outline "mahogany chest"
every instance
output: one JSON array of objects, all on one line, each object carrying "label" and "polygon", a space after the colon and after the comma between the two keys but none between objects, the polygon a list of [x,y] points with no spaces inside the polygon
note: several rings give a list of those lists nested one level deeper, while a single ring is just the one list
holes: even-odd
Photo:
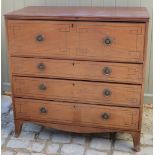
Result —
[{"label": "mahogany chest", "polygon": [[145,8],[127,8],[121,7],[117,8],[85,7],[26,7],[26,8],[9,13],[5,15],[8,38],[8,45],[12,90],[15,125],[15,132],[17,136],[19,135],[23,122],[29,121],[50,127],[67,131],[81,133],[117,132],[121,131],[131,133],[133,137],[134,147],[137,152],[139,150],[143,103],[145,66],[146,62],[147,33],[149,17]]}]

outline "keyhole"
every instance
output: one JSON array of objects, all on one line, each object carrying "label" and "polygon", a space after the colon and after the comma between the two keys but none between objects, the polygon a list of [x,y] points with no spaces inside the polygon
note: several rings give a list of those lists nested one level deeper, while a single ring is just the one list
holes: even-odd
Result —
[{"label": "keyhole", "polygon": [[75,83],[72,83],[73,86],[75,86]]},{"label": "keyhole", "polygon": [[72,29],[74,27],[73,23],[72,25]]},{"label": "keyhole", "polygon": [[75,64],[73,61],[72,65],[74,66]]}]

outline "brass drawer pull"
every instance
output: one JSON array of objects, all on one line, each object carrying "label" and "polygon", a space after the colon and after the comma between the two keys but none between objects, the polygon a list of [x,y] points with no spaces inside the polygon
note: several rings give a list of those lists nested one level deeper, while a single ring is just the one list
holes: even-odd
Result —
[{"label": "brass drawer pull", "polygon": [[112,43],[112,39],[108,37],[107,36],[104,40],[105,45],[111,45]]},{"label": "brass drawer pull", "polygon": [[44,63],[39,63],[37,67],[38,67],[39,70],[45,70],[46,67]]},{"label": "brass drawer pull", "polygon": [[103,113],[101,117],[103,118],[101,119],[107,120],[111,117],[110,116],[109,114],[105,112],[106,113]]},{"label": "brass drawer pull", "polygon": [[40,42],[44,41],[44,39],[43,35],[39,34],[41,35],[37,35],[36,37],[36,41]]},{"label": "brass drawer pull", "polygon": [[112,71],[111,68],[107,67],[104,67],[103,72],[105,75],[110,75]]},{"label": "brass drawer pull", "polygon": [[47,112],[46,108],[42,107],[41,109],[40,107],[40,112],[43,113],[47,113]]},{"label": "brass drawer pull", "polygon": [[104,96],[109,97],[107,96],[111,96],[112,93],[111,92],[109,89],[105,89],[104,92]]},{"label": "brass drawer pull", "polygon": [[40,90],[46,90],[47,89],[45,85],[44,84],[40,84],[39,87]]}]

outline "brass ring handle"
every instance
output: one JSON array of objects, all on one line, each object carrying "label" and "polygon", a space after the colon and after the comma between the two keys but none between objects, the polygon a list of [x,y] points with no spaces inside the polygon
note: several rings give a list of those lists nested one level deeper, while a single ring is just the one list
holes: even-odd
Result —
[{"label": "brass ring handle", "polygon": [[109,97],[107,96],[111,96],[112,93],[111,92],[109,89],[105,89],[104,92],[104,96]]},{"label": "brass ring handle", "polygon": [[44,41],[44,39],[43,35],[39,34],[41,35],[37,35],[36,37],[36,41],[40,42]]},{"label": "brass ring handle", "polygon": [[38,66],[37,66],[39,70],[44,70],[46,67],[44,63],[39,63]]},{"label": "brass ring handle", "polygon": [[102,119],[107,120],[111,117],[110,116],[109,114],[105,112],[106,113],[104,113],[101,115]]},{"label": "brass ring handle", "polygon": [[104,67],[103,72],[105,75],[110,75],[112,71],[111,68],[107,67]]},{"label": "brass ring handle", "polygon": [[46,108],[42,107],[41,109],[40,107],[40,112],[43,113],[47,113],[47,112]]},{"label": "brass ring handle", "polygon": [[112,43],[112,39],[108,37],[107,36],[104,40],[105,45],[111,45]]},{"label": "brass ring handle", "polygon": [[40,90],[46,90],[47,89],[45,85],[44,84],[40,84],[39,87]]}]

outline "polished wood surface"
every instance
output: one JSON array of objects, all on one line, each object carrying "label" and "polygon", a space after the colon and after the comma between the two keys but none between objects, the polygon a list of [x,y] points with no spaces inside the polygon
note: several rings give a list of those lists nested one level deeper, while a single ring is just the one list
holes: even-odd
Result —
[{"label": "polished wood surface", "polygon": [[117,132],[122,131],[130,133],[133,138],[134,147],[135,151],[139,151],[140,147],[140,137],[143,108],[144,80],[145,73],[148,25],[149,16],[145,8],[129,8],[123,7],[119,8],[83,7],[28,7],[5,15],[6,19],[6,25],[8,37],[8,50],[9,56],[13,103],[15,123],[15,132],[17,137],[20,133],[23,122],[32,122],[46,126],[66,131],[81,133],[110,132]]},{"label": "polished wood surface", "polygon": [[[98,106],[94,105],[88,106],[83,104],[71,103],[56,102],[50,101],[32,100],[24,99],[20,99],[16,98],[15,101],[17,119],[25,119],[23,118],[38,120],[48,122],[50,122],[61,123],[59,122],[77,124],[79,125],[96,127],[100,126],[114,128],[119,128],[126,129],[130,127],[132,129],[138,129],[139,111],[139,109],[127,108],[114,107],[104,106]],[[103,119],[102,116],[105,112],[109,115],[109,119]],[[45,114],[41,112],[41,108],[43,108],[47,110]]]},{"label": "polished wood surface", "polygon": [[[74,106],[76,105],[72,104],[66,104],[57,102],[47,101],[32,100],[24,99],[20,99],[16,98],[15,100],[15,104],[17,119],[25,118],[38,120],[47,122],[51,121],[64,122],[73,123],[74,121]],[[41,110],[41,108],[44,108],[46,111],[46,113],[42,113]]]},{"label": "polished wood surface", "polygon": [[76,20],[76,21],[80,20],[89,21],[87,20],[94,21],[125,21],[144,22],[148,21],[149,17],[147,10],[143,7],[65,7],[59,6],[55,7],[49,6],[31,6],[12,12],[11,12],[5,15],[7,19],[33,19],[60,20]]},{"label": "polished wood surface", "polygon": [[[145,24],[129,23],[111,23],[103,22],[81,22],[51,21],[36,21],[12,20],[8,20],[9,46],[9,51],[12,56],[21,56],[55,58],[68,59],[78,59],[87,60],[106,61],[129,62],[143,62],[144,40],[145,28]],[[43,37],[43,41],[37,41],[36,38],[41,35]],[[110,39],[110,43],[106,44],[106,39]]]},{"label": "polished wood surface", "polygon": [[[15,96],[20,97],[25,97],[43,99],[56,100],[61,101],[59,100],[68,101],[73,101],[86,103],[97,104],[117,105],[134,106],[140,106],[140,104],[141,86],[137,85],[115,84],[108,83],[90,82],[75,81],[69,80],[46,79],[42,78],[37,78],[17,77],[13,77],[14,89],[13,87]],[[105,91],[109,91],[110,95],[105,96]],[[45,89],[39,89],[42,84]]]},{"label": "polished wood surface", "polygon": [[141,84],[143,80],[142,76],[143,74],[143,65],[141,64],[127,64],[123,63],[101,62],[80,61],[72,60],[62,60],[48,59],[30,58],[12,57],[11,60],[12,70],[12,74],[15,75],[21,76],[42,77],[58,78],[71,79],[82,80],[97,81],[116,82],[136,84]]}]

